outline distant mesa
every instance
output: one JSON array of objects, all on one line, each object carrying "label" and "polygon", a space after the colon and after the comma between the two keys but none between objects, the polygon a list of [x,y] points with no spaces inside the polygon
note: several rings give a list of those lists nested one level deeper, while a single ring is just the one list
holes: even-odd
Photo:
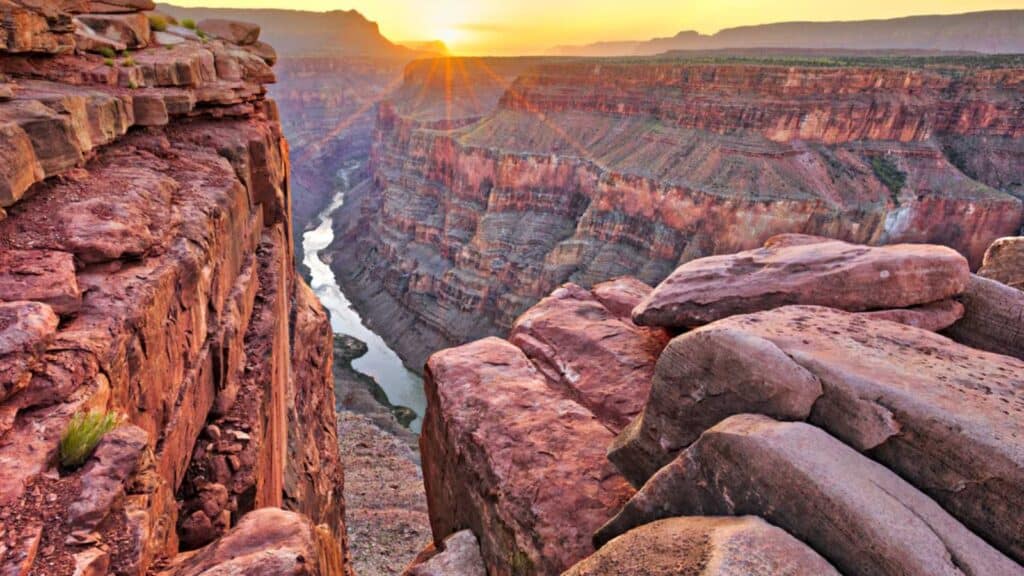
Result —
[{"label": "distant mesa", "polygon": [[380,33],[378,24],[367,19],[356,10],[320,12],[274,9],[192,8],[159,3],[157,9],[179,19],[188,18],[198,21],[211,18],[251,22],[260,26],[262,40],[273,46],[281,57],[314,56],[355,56],[407,60],[421,56],[433,56],[447,54],[447,48],[439,42],[427,43],[414,47],[404,46],[391,42]]},{"label": "distant mesa", "polygon": [[1024,53],[1024,10],[1002,10],[949,15],[914,16],[891,19],[838,22],[789,22],[728,28],[711,35],[704,35],[694,31],[683,31],[672,37],[635,41],[602,42],[579,46],[558,46],[550,51],[551,55],[572,56],[649,56],[677,50],[714,50],[730,48],[779,48],[880,50],[918,50],[963,51],[987,53]]}]

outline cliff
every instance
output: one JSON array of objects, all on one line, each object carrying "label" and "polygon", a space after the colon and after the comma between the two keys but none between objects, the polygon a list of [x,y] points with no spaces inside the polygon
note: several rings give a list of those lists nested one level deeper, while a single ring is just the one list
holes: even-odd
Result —
[{"label": "cliff", "polygon": [[[196,574],[212,569],[258,573],[347,574],[342,482],[332,389],[331,331],[325,312],[293,269],[288,152],[274,102],[267,99],[264,85],[275,80],[256,28],[236,23],[205,39],[163,21],[155,31],[143,12],[149,2],[3,3],[0,66],[4,79],[0,101],[0,382],[0,563],[3,574],[143,573]],[[82,467],[59,465],[59,445],[73,418],[88,411],[112,413],[120,420]]]},{"label": "cliff", "polygon": [[888,19],[828,22],[784,22],[728,28],[708,36],[694,31],[683,31],[674,36],[643,41],[601,42],[582,46],[560,46],[552,49],[551,54],[565,56],[635,56],[652,55],[675,50],[711,50],[733,48],[802,48],[806,49],[923,50],[964,51],[999,54],[1024,52],[1024,44],[1018,31],[1024,23],[1024,10],[996,10],[960,14],[912,16]]},{"label": "cliff", "polygon": [[[946,246],[911,244],[872,247],[789,233],[769,239],[762,248],[688,261],[654,289],[633,278],[619,278],[587,290],[570,283],[558,288],[517,319],[507,340],[491,337],[433,354],[427,364],[428,408],[420,441],[434,545],[406,574],[432,574],[431,566],[459,563],[466,574],[608,576],[624,574],[865,575],[1024,574],[1019,500],[1024,474],[1020,419],[1024,340],[1006,330],[1024,311],[1024,292],[971,274],[967,260]],[[1010,257],[997,245],[987,259],[993,266]]]},{"label": "cliff", "polygon": [[337,219],[334,266],[339,282],[412,366],[417,367],[437,348],[505,332],[525,309],[565,281],[587,286],[625,273],[656,284],[678,265],[698,257],[747,249],[782,231],[818,234],[862,243],[933,242],[957,248],[976,267],[991,240],[1020,230],[1024,128],[1020,110],[1023,76],[1015,58],[852,58],[819,62],[808,56],[753,61],[742,57],[616,61],[425,60],[407,68],[405,84],[393,100],[379,106],[371,167],[373,182],[352,192]]}]

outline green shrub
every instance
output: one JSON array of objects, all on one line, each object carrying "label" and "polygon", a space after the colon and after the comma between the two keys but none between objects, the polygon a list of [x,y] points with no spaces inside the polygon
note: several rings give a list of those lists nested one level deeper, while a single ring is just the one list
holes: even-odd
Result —
[{"label": "green shrub", "polygon": [[136,63],[132,55],[128,55],[122,59],[122,65],[126,66],[127,67],[132,67],[136,65]]},{"label": "green shrub", "polygon": [[181,21],[181,25],[186,28],[192,30],[196,30],[196,24],[194,20],[190,18],[186,18]]},{"label": "green shrub", "polygon": [[876,156],[871,159],[871,165],[874,173],[879,180],[889,189],[893,196],[894,200],[905,184],[906,180],[906,174],[899,169],[892,160],[884,156]]},{"label": "green shrub", "polygon": [[99,48],[98,53],[105,58],[112,59],[116,57],[115,51],[111,48],[107,46]]},{"label": "green shrub", "polygon": [[104,64],[109,67],[113,67],[115,66],[115,62],[113,58],[105,58],[104,60]]},{"label": "green shrub", "polygon": [[104,435],[117,427],[120,422],[120,416],[113,412],[92,411],[87,413],[82,412],[74,415],[62,437],[59,448],[60,465],[66,470],[72,470],[81,467],[93,452]]},{"label": "green shrub", "polygon": [[148,17],[151,29],[155,31],[166,31],[168,25],[168,21],[166,17],[162,15],[158,14],[150,14]]},{"label": "green shrub", "polygon": [[138,89],[139,87],[138,83],[133,79],[128,81],[128,88],[132,90]]}]

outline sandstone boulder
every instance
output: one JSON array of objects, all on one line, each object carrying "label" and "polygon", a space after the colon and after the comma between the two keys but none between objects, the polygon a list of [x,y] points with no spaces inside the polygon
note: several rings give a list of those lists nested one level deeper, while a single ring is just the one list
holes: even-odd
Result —
[{"label": "sandstone boulder", "polygon": [[592,414],[575,402],[558,394],[518,348],[500,339],[490,338],[434,354],[428,362],[425,383],[428,401],[421,441],[425,485],[435,543],[457,531],[468,528],[480,537],[481,553],[489,574],[557,574],[593,552],[591,534],[612,516],[633,493],[627,482],[613,470],[602,449],[613,436]]},{"label": "sandstone boulder", "polygon": [[1019,236],[999,239],[991,245],[985,255],[982,266],[978,271],[978,275],[1000,282],[1014,288],[1024,290],[1024,237]]},{"label": "sandstone boulder", "polygon": [[574,284],[568,284],[558,289],[522,315],[513,326],[509,341],[522,349],[547,378],[562,389],[567,397],[574,399],[596,415],[612,432],[618,432],[638,414],[646,401],[657,358],[668,341],[668,335],[662,330],[638,327],[627,318],[620,318],[610,311],[590,292]]},{"label": "sandstone boulder", "polygon": [[238,45],[249,45],[254,43],[258,40],[260,32],[260,26],[256,24],[232,20],[231,19],[206,19],[198,22],[197,28],[203,32]]},{"label": "sandstone boulder", "polygon": [[107,516],[117,500],[124,497],[126,483],[135,470],[147,445],[148,435],[144,430],[132,425],[122,425],[104,436],[82,471],[81,478],[81,491],[78,498],[72,503],[68,510],[68,521],[74,530],[88,532],[96,529]]},{"label": "sandstone boulder", "polygon": [[973,275],[967,289],[959,298],[965,308],[963,318],[950,327],[946,333],[955,340],[972,347],[1024,359],[1024,291],[1018,290],[996,281]]},{"label": "sandstone boulder", "polygon": [[405,572],[403,576],[488,576],[480,553],[479,544],[474,534],[468,530],[463,530],[452,535],[445,539],[443,545],[444,549],[424,562],[413,566]]},{"label": "sandstone boulder", "polygon": [[268,65],[273,66],[276,64],[278,57],[276,50],[271,45],[261,41],[257,41],[249,45],[243,46],[244,49],[257,56],[263,59]]},{"label": "sandstone boulder", "polygon": [[131,13],[127,14],[82,14],[75,18],[85,25],[95,33],[112,41],[120,43],[130,48],[141,48],[149,45],[151,30],[147,15],[140,13]]},{"label": "sandstone boulder", "polygon": [[950,327],[962,318],[965,312],[963,304],[955,300],[950,299],[910,308],[883,310],[858,313],[863,317],[875,320],[886,320],[934,332],[938,332]]},{"label": "sandstone boulder", "polygon": [[712,425],[733,414],[758,413],[786,420],[809,420],[854,448],[868,453],[929,495],[976,532],[1016,559],[1024,559],[1024,534],[1014,528],[1022,523],[1020,508],[1011,503],[1024,500],[1024,407],[1019,396],[1024,384],[1024,361],[966,347],[933,332],[822,307],[790,306],[755,314],[727,318],[673,339],[659,360],[645,412],[617,438],[609,456],[634,483],[641,482]]},{"label": "sandstone boulder", "polygon": [[694,516],[672,518],[645,524],[611,540],[593,555],[571,568],[562,576],[621,576],[625,575],[676,576],[683,574],[698,574],[702,576],[839,576],[838,572],[824,559],[804,544],[784,531],[756,517],[712,517]]},{"label": "sandstone boulder", "polygon": [[73,255],[67,252],[44,250],[10,250],[0,249],[0,301],[30,300],[48,304],[57,314],[74,314],[81,306],[82,300],[81,291],[77,282]]},{"label": "sandstone boulder", "polygon": [[[42,355],[57,329],[59,319],[49,306],[35,302],[0,302],[0,402],[29,385],[33,370],[39,369]],[[0,436],[4,429],[0,428]]]},{"label": "sandstone boulder", "polygon": [[326,529],[314,526],[309,520],[298,514],[274,508],[264,508],[245,515],[231,531],[193,555],[186,555],[161,574],[165,576],[193,576],[221,574],[244,574],[248,576],[277,576],[281,575],[344,576],[340,547],[329,536]]},{"label": "sandstone boulder", "polygon": [[[975,535],[933,501],[891,471],[861,455],[818,428],[804,423],[783,423],[758,415],[736,415],[716,425],[668,466],[657,473],[619,514],[600,531],[595,539],[602,543],[636,526],[671,515],[758,515],[803,541],[835,565],[844,574],[873,574],[894,576],[984,574],[1021,575],[1024,569]],[[1012,525],[1021,526],[1019,517]]]},{"label": "sandstone boulder", "polygon": [[739,253],[694,260],[678,268],[634,309],[634,320],[642,325],[690,328],[733,315],[754,312],[791,304],[821,305],[851,311],[863,311],[906,307],[930,303],[955,296],[965,289],[969,276],[968,261],[951,249],[932,245],[899,245],[871,247],[831,240],[790,242],[785,239],[777,241],[769,240],[766,247]]},{"label": "sandstone boulder", "polygon": [[593,294],[609,311],[618,316],[631,319],[632,311],[640,302],[652,292],[653,288],[647,284],[635,278],[627,276],[618,278],[595,285],[592,289]]}]

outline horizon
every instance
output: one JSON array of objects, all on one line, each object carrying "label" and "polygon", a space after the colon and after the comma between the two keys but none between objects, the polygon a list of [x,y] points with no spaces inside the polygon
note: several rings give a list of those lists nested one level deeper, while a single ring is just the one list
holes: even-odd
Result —
[{"label": "horizon", "polygon": [[787,0],[780,3],[767,0],[735,0],[731,2],[695,2],[684,6],[672,0],[644,0],[628,5],[619,2],[571,0],[553,6],[540,0],[523,0],[514,6],[502,2],[462,0],[441,0],[426,8],[410,0],[359,0],[341,5],[332,5],[326,0],[298,0],[288,3],[277,0],[177,0],[169,3],[188,8],[272,9],[319,12],[355,10],[369,20],[378,24],[382,35],[396,44],[443,41],[452,55],[479,56],[545,55],[558,46],[613,42],[641,41],[674,36],[680,32],[692,30],[707,35],[729,28],[791,22],[857,21],[1002,10],[1024,9],[1024,0],[979,0],[970,2],[913,0],[899,2],[870,0],[853,5],[825,6],[812,0]]}]

